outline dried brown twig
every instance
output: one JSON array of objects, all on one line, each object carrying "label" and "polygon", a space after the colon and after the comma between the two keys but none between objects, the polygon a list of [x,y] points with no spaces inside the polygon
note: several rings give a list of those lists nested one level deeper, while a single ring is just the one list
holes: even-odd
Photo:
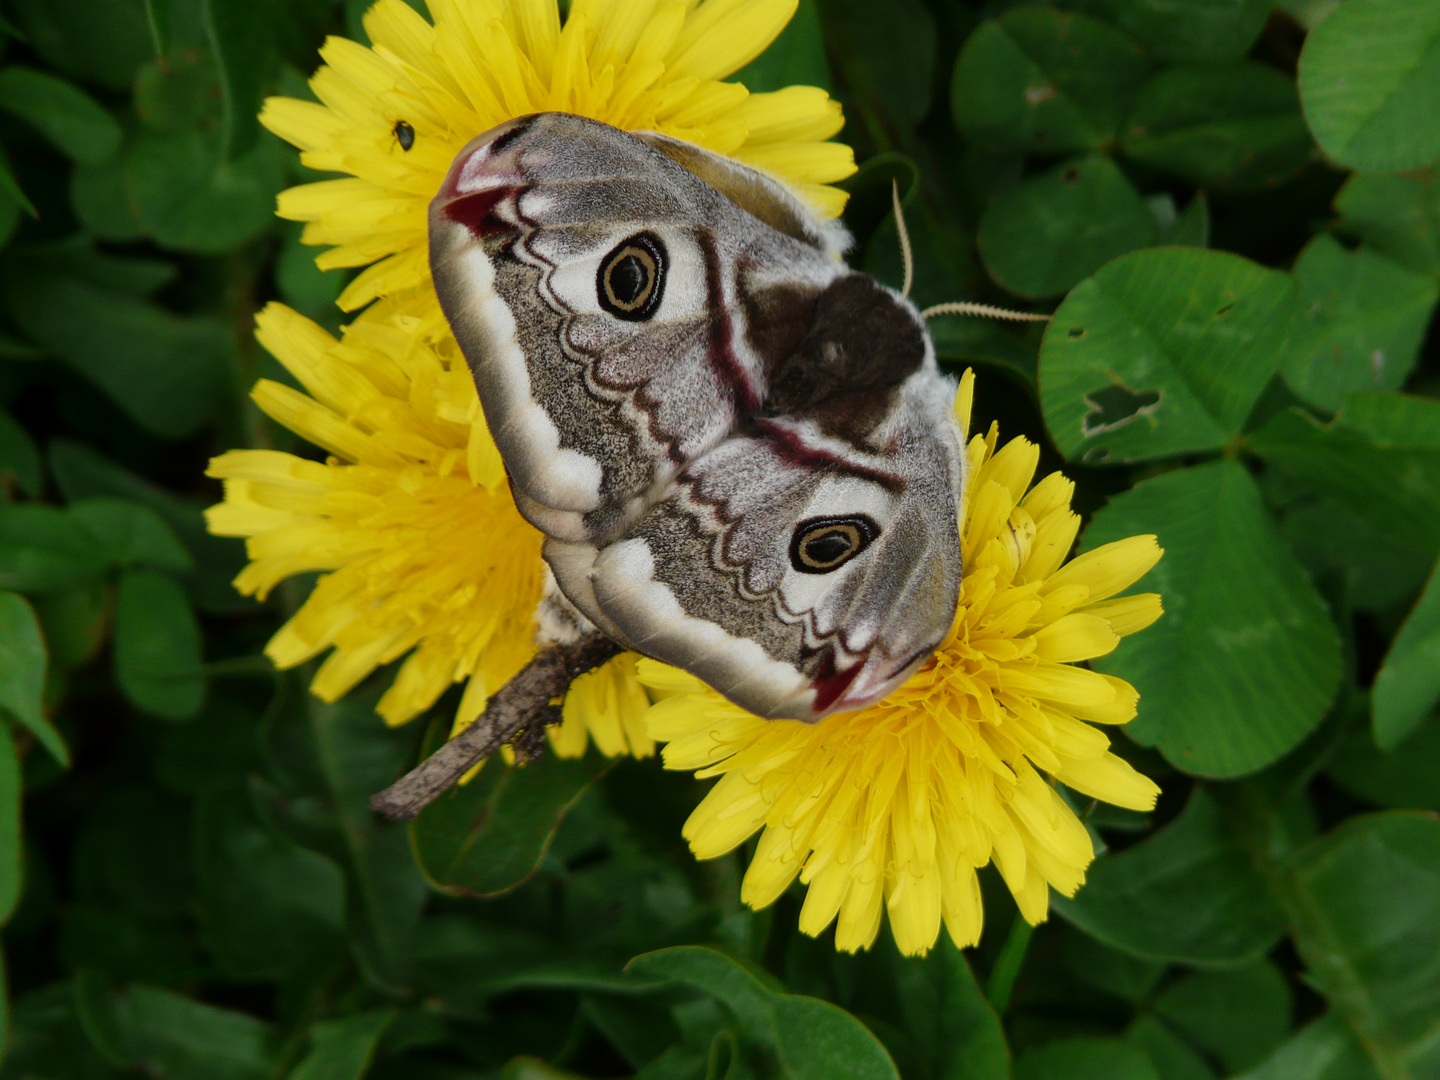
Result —
[{"label": "dried brown twig", "polygon": [[523,763],[537,756],[543,749],[544,727],[560,720],[560,700],[574,678],[602,664],[621,651],[620,646],[599,634],[583,637],[573,644],[551,646],[539,651],[533,659],[491,697],[481,717],[395,783],[370,798],[371,809],[394,820],[411,820],[458,781],[471,767],[506,743],[512,744]]}]

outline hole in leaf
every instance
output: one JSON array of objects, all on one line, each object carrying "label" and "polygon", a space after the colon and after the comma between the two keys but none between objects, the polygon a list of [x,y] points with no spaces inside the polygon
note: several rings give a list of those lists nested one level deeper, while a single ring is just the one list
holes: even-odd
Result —
[{"label": "hole in leaf", "polygon": [[1077,340],[1085,336],[1086,332],[1085,328],[1081,327],[1072,327],[1067,332],[1067,338],[1071,340]]},{"label": "hole in leaf", "polygon": [[1082,422],[1082,435],[1087,438],[1123,427],[1140,417],[1154,412],[1162,398],[1162,393],[1154,389],[1135,392],[1117,383],[1085,395],[1084,399],[1091,408]]},{"label": "hole in leaf", "polygon": [[1222,306],[1217,310],[1216,315],[1217,318],[1226,316],[1234,309],[1235,305],[1234,303],[1229,303]]},{"label": "hole in leaf", "polygon": [[1062,182],[1068,185],[1073,185],[1077,183],[1080,175],[1078,167],[1071,166],[1064,169],[1060,175]]}]

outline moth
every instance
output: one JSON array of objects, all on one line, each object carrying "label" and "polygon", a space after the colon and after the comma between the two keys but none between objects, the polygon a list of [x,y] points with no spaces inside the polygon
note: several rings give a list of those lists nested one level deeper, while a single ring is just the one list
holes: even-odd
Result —
[{"label": "moth", "polygon": [[429,211],[430,260],[439,300],[468,364],[522,515],[545,535],[543,555],[569,608],[626,648],[685,669],[755,715],[810,721],[877,701],[925,663],[951,627],[961,583],[959,513],[965,475],[952,381],[940,372],[923,319],[909,300],[841,261],[850,239],[841,225],[820,220],[784,185],[740,163],[656,133],[630,133],[570,114],[548,113],[518,118],[482,134],[460,151]]}]

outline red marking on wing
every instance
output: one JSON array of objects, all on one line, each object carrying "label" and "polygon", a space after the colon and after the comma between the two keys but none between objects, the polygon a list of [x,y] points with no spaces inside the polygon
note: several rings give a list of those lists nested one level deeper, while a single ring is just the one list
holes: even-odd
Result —
[{"label": "red marking on wing", "polygon": [[738,410],[752,413],[761,405],[761,396],[734,352],[733,345],[734,328],[730,312],[726,306],[719,255],[712,236],[702,230],[698,239],[705,261],[708,307],[712,320],[709,326],[708,358],[712,368],[723,384],[732,388]]},{"label": "red marking on wing", "polygon": [[834,651],[826,648],[811,685],[816,694],[811,707],[812,711],[818,714],[824,712],[844,694],[864,667],[863,657],[855,662],[846,671],[836,672],[834,665]]},{"label": "red marking on wing", "polygon": [[808,445],[795,429],[773,420],[758,420],[755,425],[786,464],[815,471],[828,470],[847,474],[871,481],[893,491],[902,489],[905,485],[901,477],[858,463],[825,448]]},{"label": "red marking on wing", "polygon": [[499,186],[456,198],[444,206],[445,217],[464,226],[478,239],[514,229],[514,225],[495,214],[496,207],[507,197],[515,193],[518,189],[508,186]]}]

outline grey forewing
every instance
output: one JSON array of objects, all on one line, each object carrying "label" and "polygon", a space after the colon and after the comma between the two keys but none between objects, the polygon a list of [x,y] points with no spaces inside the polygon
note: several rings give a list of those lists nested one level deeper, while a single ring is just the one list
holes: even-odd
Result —
[{"label": "grey forewing", "polygon": [[[732,268],[739,262],[796,267],[801,286],[786,301],[806,310],[820,290],[804,279],[827,280],[837,269],[818,249],[758,223],[670,159],[641,142],[577,117],[544,115],[534,119],[497,157],[495,172],[506,181],[498,199],[489,190],[456,199],[448,219],[465,227],[494,267],[494,290],[511,310],[530,381],[530,391],[558,430],[559,446],[595,459],[602,472],[595,508],[585,511],[583,534],[596,539],[614,538],[634,514],[633,501],[667,480],[675,469],[721,439],[763,391],[764,370],[779,358],[755,356]],[[606,315],[574,306],[554,285],[555,275],[567,262],[594,255],[620,238],[647,229],[669,237],[672,257],[683,257],[675,241],[688,241],[699,254],[707,307],[674,321],[662,315],[648,325],[616,329]],[[451,323],[464,327],[467,292],[464,277],[443,271],[450,251],[438,236],[436,285]],[[484,347],[470,347],[460,334],[488,416],[505,413],[497,402],[508,387],[492,385],[507,373],[488,371]],[[514,434],[501,421],[494,432],[503,456],[512,459],[505,442]],[[487,202],[483,220],[467,219],[466,202]],[[515,473],[522,494],[545,504]]]},{"label": "grey forewing", "polygon": [[560,429],[560,446],[581,449],[605,463],[605,478],[601,496],[603,505],[606,492],[640,490],[651,481],[651,470],[641,451],[639,434],[623,417],[623,400],[619,394],[607,393],[588,376],[583,362],[567,346],[566,325],[570,317],[559,314],[543,286],[545,271],[514,258],[493,258],[497,290],[514,312],[518,340],[527,360],[533,395],[545,403],[545,410]]}]

